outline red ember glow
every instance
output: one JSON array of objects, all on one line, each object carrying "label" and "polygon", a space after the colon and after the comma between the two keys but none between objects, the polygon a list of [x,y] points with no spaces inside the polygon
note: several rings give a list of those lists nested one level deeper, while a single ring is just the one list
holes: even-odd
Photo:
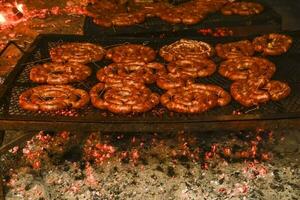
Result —
[{"label": "red ember glow", "polygon": [[0,24],[4,24],[6,21],[6,19],[2,13],[0,13]]},{"label": "red ember glow", "polygon": [[15,1],[15,6],[19,12],[24,13],[23,4],[19,4],[16,2]]},{"label": "red ember glow", "polygon": [[25,12],[24,9],[24,5],[16,2],[13,4],[9,3],[3,4],[5,5],[0,5],[0,29],[2,29],[13,26],[21,22],[26,20],[26,17],[24,17]]}]

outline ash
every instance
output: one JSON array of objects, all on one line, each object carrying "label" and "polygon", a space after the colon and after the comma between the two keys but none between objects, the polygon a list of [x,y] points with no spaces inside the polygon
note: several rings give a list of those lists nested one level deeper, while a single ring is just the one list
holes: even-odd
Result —
[{"label": "ash", "polygon": [[[181,132],[177,134],[128,134],[124,135],[112,134],[99,136],[99,133],[93,133],[83,139],[73,134],[66,132],[51,134],[41,132],[26,144],[22,151],[23,164],[19,167],[8,172],[5,177],[6,200],[27,199],[43,199],[47,200],[74,199],[167,199],[296,199],[300,196],[299,137],[295,137],[295,133],[285,134],[261,131],[234,133],[224,133],[188,134]],[[15,154],[18,148],[9,152]]]}]

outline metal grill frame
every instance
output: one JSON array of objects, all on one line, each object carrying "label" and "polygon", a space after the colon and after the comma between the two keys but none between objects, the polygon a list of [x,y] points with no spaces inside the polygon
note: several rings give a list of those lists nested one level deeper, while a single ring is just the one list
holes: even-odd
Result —
[{"label": "metal grill frame", "polygon": [[[251,114],[233,115],[227,110],[226,114],[220,112],[220,107],[203,114],[190,115],[180,114],[167,112],[162,118],[151,114],[144,114],[131,116],[125,115],[107,115],[106,117],[97,115],[78,117],[69,117],[39,114],[35,113],[22,115],[12,114],[9,113],[9,105],[17,106],[17,102],[10,102],[10,93],[14,87],[31,87],[37,84],[17,82],[24,68],[23,64],[32,59],[33,53],[40,48],[42,55],[48,55],[48,48],[42,48],[50,42],[69,41],[90,42],[97,41],[104,44],[108,42],[118,44],[126,42],[135,43],[143,43],[148,42],[161,45],[168,44],[181,38],[169,38],[165,39],[155,38],[94,38],[89,36],[45,34],[38,37],[29,50],[20,60],[13,71],[5,81],[4,86],[1,91],[0,98],[4,104],[3,110],[0,114],[0,129],[5,130],[10,129],[29,130],[68,130],[118,132],[151,132],[174,131],[180,130],[193,131],[228,130],[240,130],[260,128],[274,129],[283,128],[297,128],[300,123],[300,93],[300,78],[297,80],[297,75],[290,82],[288,77],[275,76],[275,79],[287,80],[294,89],[292,91],[296,93],[297,97],[296,106],[296,111],[293,111],[294,107],[286,103],[270,103],[257,111]],[[296,43],[285,56],[287,60],[291,58],[298,59],[300,54],[300,31],[296,32],[284,32],[297,39]],[[232,37],[222,38],[200,37],[195,38],[191,37],[189,39],[196,39],[212,43],[234,41],[249,38],[253,38],[254,36],[248,37]],[[263,111],[274,109],[274,113],[269,113]],[[286,112],[284,105],[291,110],[291,112]],[[281,56],[277,58],[271,58],[271,60],[281,60]],[[296,73],[300,74],[300,69]],[[293,70],[289,73],[295,73]],[[211,78],[207,78],[209,82]],[[94,108],[98,114],[98,110]],[[239,105],[233,102],[232,104]]]}]

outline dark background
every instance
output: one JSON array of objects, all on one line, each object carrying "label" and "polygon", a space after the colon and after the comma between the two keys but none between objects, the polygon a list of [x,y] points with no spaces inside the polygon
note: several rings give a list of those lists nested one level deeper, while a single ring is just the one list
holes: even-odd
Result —
[{"label": "dark background", "polygon": [[282,16],[282,28],[285,30],[300,30],[300,0],[261,0],[262,2],[267,4],[271,6],[275,10]]}]

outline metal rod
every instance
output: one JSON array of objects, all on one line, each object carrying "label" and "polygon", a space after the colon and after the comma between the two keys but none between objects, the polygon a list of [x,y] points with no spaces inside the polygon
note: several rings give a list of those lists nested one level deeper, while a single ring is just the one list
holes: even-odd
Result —
[{"label": "metal rod", "polygon": [[15,41],[11,41],[11,43],[15,46],[24,54],[26,51],[18,45]]},{"label": "metal rod", "polygon": [[0,130],[0,148],[2,146],[4,139],[5,134],[5,130]]},{"label": "metal rod", "polygon": [[[15,146],[16,145],[21,143],[31,138],[36,132],[32,132],[27,134],[21,135],[23,136],[18,137],[10,142],[4,145],[2,145],[4,137],[5,131],[1,130],[0,131],[0,155],[4,153]],[[3,178],[2,174],[0,174],[0,200],[5,200],[4,191]]]},{"label": "metal rod", "polygon": [[27,65],[33,64],[44,61],[48,61],[52,59],[50,58],[45,58],[37,60],[31,62],[23,63],[22,62],[22,66]]},{"label": "metal rod", "polygon": [[[5,200],[4,193],[3,178],[2,174],[0,174],[0,200]],[[5,130],[0,130],[0,148],[2,148],[2,146],[4,139],[5,134]]]},{"label": "metal rod", "polygon": [[[4,200],[4,194],[3,179],[2,174],[0,174],[0,200]],[[2,145],[4,140],[5,132],[4,130],[0,130],[0,148],[2,148]]]},{"label": "metal rod", "polygon": [[23,55],[25,52],[22,48],[13,41],[9,41],[6,45],[0,52],[0,56],[2,56],[2,55],[9,47],[9,46],[13,45],[18,49],[20,50]]},{"label": "metal rod", "polygon": [[0,200],[5,200],[4,192],[3,179],[2,175],[0,175]]},{"label": "metal rod", "polygon": [[20,144],[26,141],[35,135],[38,132],[29,132],[29,133],[22,135],[13,140],[6,144],[0,147],[0,155],[4,153],[15,146]]}]

